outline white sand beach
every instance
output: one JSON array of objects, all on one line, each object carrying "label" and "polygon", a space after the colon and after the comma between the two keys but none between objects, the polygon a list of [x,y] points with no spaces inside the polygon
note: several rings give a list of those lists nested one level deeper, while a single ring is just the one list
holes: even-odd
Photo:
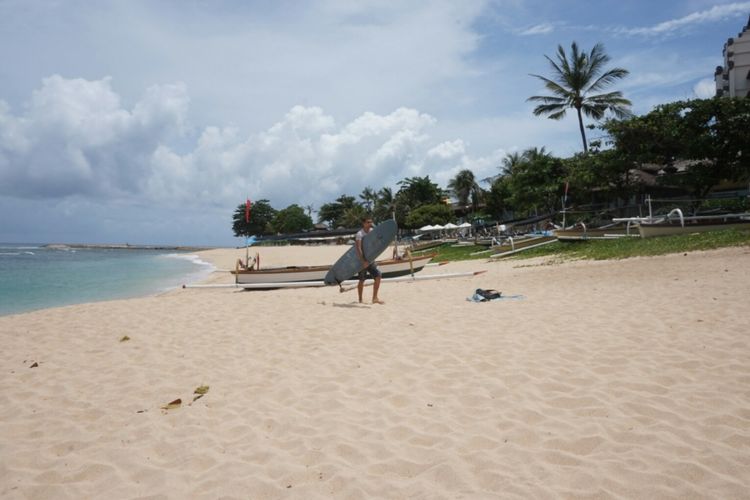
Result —
[{"label": "white sand beach", "polygon": [[[0,318],[0,498],[64,499],[99,498],[296,498],[484,499],[489,498],[747,498],[750,490],[750,247],[617,261],[556,263],[545,260],[459,262],[422,272],[488,271],[473,278],[384,284],[380,294],[386,305],[357,304],[355,291],[342,294],[335,288],[244,292],[236,289],[180,289],[158,296],[57,308]],[[262,265],[332,263],[344,247],[261,247]],[[477,288],[492,288],[523,297],[476,304],[465,300]],[[219,268],[231,268],[245,250],[227,249],[200,253]],[[230,274],[218,271],[208,279],[213,283],[232,283]],[[208,393],[193,402],[195,388],[209,386]],[[183,404],[170,410],[161,408],[179,397]]]}]

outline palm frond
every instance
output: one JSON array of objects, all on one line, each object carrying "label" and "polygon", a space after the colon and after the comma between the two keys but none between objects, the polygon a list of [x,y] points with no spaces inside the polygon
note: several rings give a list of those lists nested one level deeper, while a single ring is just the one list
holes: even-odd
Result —
[{"label": "palm frond", "polygon": [[617,107],[626,108],[632,106],[631,101],[623,97],[621,91],[614,91],[609,93],[592,96],[588,99],[588,103],[589,102],[606,105],[613,108]]},{"label": "palm frond", "polygon": [[568,99],[552,96],[532,96],[528,98],[527,97],[527,101],[538,102],[545,104],[553,104],[566,105],[569,103]]},{"label": "palm frond", "polygon": [[631,116],[632,114],[629,108],[632,104],[628,99],[625,99],[620,91],[614,91],[606,94],[602,94],[588,97],[584,105],[584,111],[587,115],[597,119],[601,119],[607,111],[611,112],[616,118],[625,118]]},{"label": "palm frond", "polygon": [[608,105],[587,102],[582,106],[581,111],[587,116],[596,120],[601,120],[604,116],[609,107]]},{"label": "palm frond", "polygon": [[622,68],[614,68],[604,73],[595,80],[588,88],[585,92],[596,92],[602,90],[617,80],[625,78],[630,72]]},{"label": "palm frond", "polygon": [[[557,57],[560,64],[560,67],[553,63],[552,64],[558,70],[559,75],[563,76],[569,74],[571,71],[570,65],[566,54],[564,49],[562,45],[558,45],[558,52]],[[552,62],[549,57],[545,56],[551,62]]]},{"label": "palm frond", "polygon": [[568,106],[564,104],[547,104],[545,105],[540,105],[534,108],[533,113],[535,116],[546,115],[551,119],[557,120],[565,116]]},{"label": "palm frond", "polygon": [[571,95],[570,91],[561,85],[554,81],[542,76],[538,75],[531,75],[543,81],[545,87],[551,92],[561,97],[566,99],[570,99]]},{"label": "palm frond", "polygon": [[549,114],[546,118],[554,120],[559,120],[565,117],[567,113],[567,109],[565,108],[556,113]]}]

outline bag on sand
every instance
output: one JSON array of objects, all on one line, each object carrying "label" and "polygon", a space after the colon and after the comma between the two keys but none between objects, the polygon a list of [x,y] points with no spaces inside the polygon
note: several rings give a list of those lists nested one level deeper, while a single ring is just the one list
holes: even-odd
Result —
[{"label": "bag on sand", "polygon": [[476,289],[474,296],[474,300],[481,302],[486,301],[500,299],[503,293],[493,289]]}]

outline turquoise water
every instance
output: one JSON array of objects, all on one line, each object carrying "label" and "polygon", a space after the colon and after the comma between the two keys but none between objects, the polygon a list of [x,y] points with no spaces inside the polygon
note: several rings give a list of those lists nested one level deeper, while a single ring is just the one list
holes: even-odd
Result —
[{"label": "turquoise water", "polygon": [[117,299],[156,294],[202,278],[213,268],[193,254],[152,250],[58,248],[52,248],[31,244],[0,244],[0,315],[4,315],[51,307],[96,301]]}]

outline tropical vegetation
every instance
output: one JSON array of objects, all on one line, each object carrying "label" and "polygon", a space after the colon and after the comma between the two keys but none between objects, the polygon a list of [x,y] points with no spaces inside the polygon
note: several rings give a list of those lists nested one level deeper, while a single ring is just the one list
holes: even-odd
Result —
[{"label": "tropical vegetation", "polygon": [[552,95],[530,97],[527,101],[538,102],[533,112],[536,116],[545,115],[550,119],[559,120],[566,116],[568,109],[572,108],[576,111],[584,152],[588,152],[588,147],[582,115],[601,121],[607,112],[611,112],[616,118],[627,118],[630,114],[631,102],[623,97],[620,91],[599,93],[616,81],[627,76],[629,72],[622,68],[614,68],[605,70],[605,66],[610,60],[601,43],[596,44],[588,54],[580,49],[575,41],[571,45],[570,55],[566,53],[563,47],[559,44],[556,60],[544,55],[551,67],[552,74],[550,78],[539,75],[531,75],[544,82],[544,86]]},{"label": "tropical vegetation", "polygon": [[[233,215],[233,232],[238,236],[290,233],[311,230],[316,222],[330,229],[359,227],[363,215],[372,216],[377,222],[394,217],[402,229],[416,229],[427,224],[471,222],[475,224],[511,221],[559,213],[563,207],[582,220],[626,215],[649,194],[689,197],[694,200],[693,210],[728,202],[704,201],[711,190],[719,186],[747,187],[750,179],[750,99],[730,98],[694,99],[664,104],[641,116],[630,115],[630,102],[617,91],[602,93],[605,88],[628,74],[626,69],[605,67],[610,60],[600,43],[587,53],[574,42],[569,53],[558,45],[557,59],[547,58],[552,68],[552,77],[534,76],[544,82],[551,96],[532,96],[529,100],[539,103],[533,113],[559,120],[568,109],[576,109],[584,151],[569,157],[558,157],[540,145],[508,153],[499,164],[495,175],[479,181],[471,169],[460,169],[443,189],[427,175],[403,178],[393,187],[364,186],[359,194],[344,194],[317,207],[317,220],[312,220],[313,207],[293,205],[277,211],[266,198],[253,203],[247,220],[245,203],[238,206]],[[595,119],[601,138],[587,142],[582,115]],[[748,199],[734,201],[733,210],[749,210]]]}]

